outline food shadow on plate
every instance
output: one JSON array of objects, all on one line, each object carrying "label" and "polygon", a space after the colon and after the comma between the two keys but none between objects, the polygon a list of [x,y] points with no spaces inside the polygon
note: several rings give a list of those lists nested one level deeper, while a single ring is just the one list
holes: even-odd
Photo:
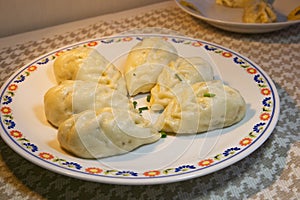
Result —
[{"label": "food shadow on plate", "polygon": [[46,77],[53,85],[53,86],[57,85],[57,82],[54,74],[53,67],[47,67],[46,70],[46,76],[48,77]]},{"label": "food shadow on plate", "polygon": [[77,157],[71,153],[63,149],[60,145],[57,139],[51,139],[53,140],[49,140],[47,143],[47,144],[50,148],[55,150],[56,151],[57,151],[62,154],[68,156],[70,156],[78,158],[79,157]]},{"label": "food shadow on plate", "polygon": [[47,119],[45,115],[44,109],[44,105],[40,104],[39,105],[35,105],[33,108],[33,112],[35,113],[36,118],[43,126],[52,127],[54,130],[55,128]]}]

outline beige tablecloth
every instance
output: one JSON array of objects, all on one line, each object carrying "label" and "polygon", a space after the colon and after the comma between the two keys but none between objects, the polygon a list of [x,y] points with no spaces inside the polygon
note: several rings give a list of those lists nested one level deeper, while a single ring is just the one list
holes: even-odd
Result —
[{"label": "beige tablecloth", "polygon": [[202,177],[180,182],[160,185],[138,186],[113,185],[83,181],[54,173],[39,167],[20,156],[8,147],[0,138],[0,199],[128,199],[300,199],[300,114],[299,110],[300,100],[299,80],[300,74],[300,23],[279,31],[262,34],[242,34],[223,31],[212,26],[187,14],[178,8],[174,2],[167,2],[141,8],[73,23],[0,39],[0,77],[1,85],[15,71],[37,57],[54,49],[83,40],[118,34],[125,32],[148,32],[169,33],[183,35],[215,43],[231,49],[247,57],[262,67],[275,83],[281,100],[281,109],[278,124],[269,138],[262,146],[249,156],[238,162],[224,169]]}]

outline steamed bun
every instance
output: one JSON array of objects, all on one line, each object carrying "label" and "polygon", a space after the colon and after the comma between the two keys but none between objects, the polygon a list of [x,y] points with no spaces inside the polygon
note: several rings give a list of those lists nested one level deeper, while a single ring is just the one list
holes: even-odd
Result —
[{"label": "steamed bun", "polygon": [[108,107],[96,111],[87,110],[81,113],[74,115],[59,126],[58,133],[58,140],[61,146],[68,151],[79,157],[86,158],[99,158],[123,154],[133,150],[142,145],[155,142],[160,139],[161,134],[155,129],[153,127],[150,122],[141,117],[137,112],[121,109],[114,109]]},{"label": "steamed bun", "polygon": [[139,93],[145,93],[150,92],[151,88],[155,85],[158,77],[162,70],[164,66],[168,65],[170,61],[177,59],[177,51],[174,46],[170,43],[160,38],[145,38],[131,49],[126,61],[124,70],[126,83],[128,91],[130,96],[133,96]]},{"label": "steamed bun", "polygon": [[243,18],[243,22],[248,23],[271,23],[276,21],[277,19],[277,18],[276,14],[271,5],[263,1],[259,1],[245,7],[244,10]]},{"label": "steamed bun", "polygon": [[97,109],[107,107],[109,106],[112,107],[130,107],[131,104],[127,96],[117,90],[112,89],[105,85],[99,84],[96,82],[92,82],[77,80],[67,80],[58,85],[57,85],[49,89],[44,96],[44,108],[47,120],[53,125],[57,127],[64,121],[69,118],[73,114],[78,113],[90,109]]},{"label": "steamed bun", "polygon": [[236,8],[242,8],[246,5],[247,5],[252,1],[254,0],[216,0],[216,2],[217,4],[229,7]]},{"label": "steamed bun", "polygon": [[125,94],[127,92],[124,78],[119,70],[112,64],[108,61],[95,49],[87,47],[78,47],[71,50],[65,52],[56,59],[53,66],[55,76],[58,84],[59,84],[65,80],[82,80],[96,82],[100,84],[106,85],[111,88],[117,89]]},{"label": "steamed bun", "polygon": [[191,87],[178,89],[176,97],[168,105],[158,119],[155,126],[160,129],[166,132],[171,132],[181,134],[185,134],[198,133],[225,127],[232,125],[243,119],[246,109],[245,101],[237,90],[225,85],[221,81],[217,80],[216,81],[200,82],[193,84]]},{"label": "steamed bun", "polygon": [[165,108],[168,104],[173,97],[174,99],[174,90],[178,87],[190,87],[190,85],[197,82],[201,82],[213,80],[213,71],[211,65],[206,61],[200,57],[194,57],[186,58],[178,57],[176,61],[171,61],[168,67],[164,67],[161,73],[158,78],[157,83],[151,90],[151,94],[150,105],[152,110],[161,110]]}]

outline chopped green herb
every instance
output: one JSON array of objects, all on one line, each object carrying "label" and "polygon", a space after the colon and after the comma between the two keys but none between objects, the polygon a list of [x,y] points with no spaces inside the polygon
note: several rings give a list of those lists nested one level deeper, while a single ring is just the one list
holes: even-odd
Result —
[{"label": "chopped green herb", "polygon": [[138,101],[133,101],[134,110],[135,108],[136,110],[137,102]]},{"label": "chopped green herb", "polygon": [[162,131],[160,131],[161,135],[161,138],[166,138],[167,136],[166,132]]},{"label": "chopped green herb", "polygon": [[202,96],[207,97],[212,97],[217,96],[215,94],[211,93],[204,93],[204,95]]},{"label": "chopped green herb", "polygon": [[178,74],[175,74],[175,77],[181,81],[182,81],[182,80]]},{"label": "chopped green herb", "polygon": [[147,102],[150,102],[151,96],[150,94],[146,96],[148,97],[146,98]]},{"label": "chopped green herb", "polygon": [[148,110],[148,107],[140,107],[139,109],[138,107],[139,113],[142,113],[143,110]]}]

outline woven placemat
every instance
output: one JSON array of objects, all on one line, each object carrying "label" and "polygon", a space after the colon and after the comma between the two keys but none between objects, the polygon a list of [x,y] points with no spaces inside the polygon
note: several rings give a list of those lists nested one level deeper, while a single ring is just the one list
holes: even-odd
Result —
[{"label": "woven placemat", "polygon": [[215,43],[231,49],[247,57],[262,67],[273,80],[279,92],[281,103],[281,110],[278,124],[270,137],[258,150],[239,162],[215,173],[186,181],[170,184],[146,186],[124,186],[96,183],[79,180],[53,173],[41,168],[22,158],[8,147],[1,138],[0,143],[0,199],[148,199],[300,199],[300,114],[299,110],[300,100],[299,96],[300,58],[300,25],[295,25],[279,31],[262,34],[243,34],[227,32],[213,27],[187,14],[173,5],[138,13],[127,18],[106,21],[100,20],[93,24],[67,32],[42,39],[29,41],[0,49],[0,85],[15,71],[32,60],[50,51],[63,46],[88,39],[125,33],[157,33],[176,34],[200,39]]}]

